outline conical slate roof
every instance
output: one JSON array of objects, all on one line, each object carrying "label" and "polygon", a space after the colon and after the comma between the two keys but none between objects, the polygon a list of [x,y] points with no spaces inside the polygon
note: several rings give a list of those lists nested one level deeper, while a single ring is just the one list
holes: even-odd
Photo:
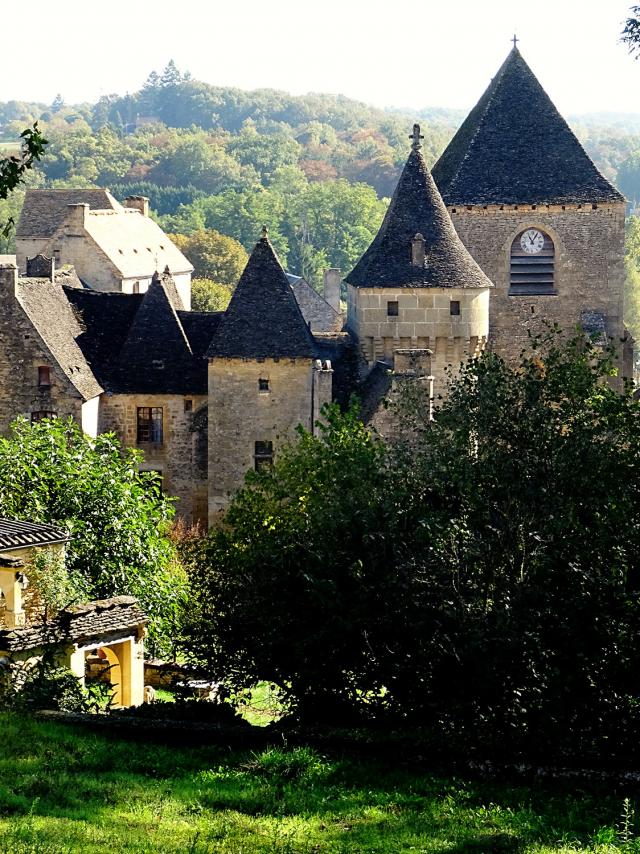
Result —
[{"label": "conical slate roof", "polygon": [[209,347],[207,357],[248,358],[312,358],[314,354],[313,338],[299,307],[285,273],[267,237],[265,228],[263,237],[257,242]]},{"label": "conical slate roof", "polygon": [[[457,235],[445,206],[426,165],[419,142],[419,127],[415,125],[413,146],[377,236],[346,279],[348,283],[357,287],[390,286],[486,288],[493,285],[471,256]],[[425,265],[413,264],[412,243],[416,236],[424,237]]]},{"label": "conical slate roof", "polygon": [[522,57],[518,49],[514,47],[482,96],[433,168],[433,177],[447,205],[598,203],[623,200],[623,196],[601,175]]}]

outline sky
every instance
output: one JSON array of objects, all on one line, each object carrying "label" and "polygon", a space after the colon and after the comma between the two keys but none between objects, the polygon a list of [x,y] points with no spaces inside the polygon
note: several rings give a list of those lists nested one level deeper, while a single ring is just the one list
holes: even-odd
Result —
[{"label": "sky", "polygon": [[[3,14],[5,36],[0,54],[0,100],[52,101],[59,92],[67,103],[94,101],[102,95],[137,91],[152,70],[161,70],[171,58],[194,77],[215,85],[245,88],[278,88],[297,94],[309,92],[339,93],[381,107],[444,107],[470,109],[484,90],[511,47],[511,39],[516,33],[520,50],[562,114],[592,112],[640,112],[640,61],[630,57],[618,37],[633,0],[400,0],[207,0],[110,0],[106,3],[89,3],[85,0],[31,0]],[[15,14],[13,38],[7,38],[7,21]]]}]

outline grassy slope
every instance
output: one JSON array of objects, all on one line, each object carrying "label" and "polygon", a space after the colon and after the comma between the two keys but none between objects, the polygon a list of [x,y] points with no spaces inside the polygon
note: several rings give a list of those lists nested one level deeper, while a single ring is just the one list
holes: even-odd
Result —
[{"label": "grassy slope", "polygon": [[0,852],[6,854],[58,854],[62,852],[206,852],[302,854],[386,852],[438,852],[442,854],[468,854],[482,852],[614,851],[615,829],[623,796],[603,797],[576,784],[562,788],[513,788],[382,767],[373,763],[325,759],[307,748],[268,751],[258,755],[236,755],[220,748],[188,749],[117,741],[63,726],[0,713],[0,731],[3,745],[0,757]]}]

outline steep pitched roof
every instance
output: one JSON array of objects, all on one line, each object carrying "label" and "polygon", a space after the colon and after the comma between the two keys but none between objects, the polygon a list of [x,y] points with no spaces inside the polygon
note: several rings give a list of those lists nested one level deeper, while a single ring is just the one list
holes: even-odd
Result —
[{"label": "steep pitched roof", "polygon": [[212,357],[266,358],[271,357],[312,358],[314,354],[313,339],[296,300],[286,275],[265,233],[255,246],[211,343],[207,356]]},{"label": "steep pitched roof", "polygon": [[77,342],[82,330],[66,297],[65,291],[59,283],[43,279],[26,278],[18,280],[16,298],[62,371],[84,400],[89,400],[103,391]]},{"label": "steep pitched roof", "polygon": [[[389,286],[485,288],[493,285],[471,256],[457,235],[445,206],[427,167],[418,141],[419,127],[414,125],[414,143],[378,234],[346,280],[350,284],[358,287]],[[425,263],[420,265],[412,263],[412,240],[419,235],[424,238]]]},{"label": "steep pitched roof", "polygon": [[155,271],[167,267],[173,274],[193,271],[193,266],[156,223],[136,209],[127,209],[116,203],[117,207],[112,210],[90,210],[85,219],[85,228],[88,234],[95,242],[125,279],[152,276]]},{"label": "steep pitched roof", "polygon": [[87,203],[94,209],[115,209],[119,204],[106,189],[35,189],[26,191],[23,207],[16,230],[16,238],[29,237],[48,238],[54,234],[66,218],[68,213],[68,205]]},{"label": "steep pitched roof", "polygon": [[482,96],[433,168],[433,177],[447,205],[486,204],[534,204],[591,203],[623,200],[623,196],[601,175],[522,57],[518,49],[514,47]]}]

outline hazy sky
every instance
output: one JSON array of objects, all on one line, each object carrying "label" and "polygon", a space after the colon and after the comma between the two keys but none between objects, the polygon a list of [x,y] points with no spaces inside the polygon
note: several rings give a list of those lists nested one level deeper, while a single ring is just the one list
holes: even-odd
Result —
[{"label": "hazy sky", "polygon": [[[295,93],[316,92],[341,93],[380,106],[470,108],[483,91],[511,47],[510,39],[516,32],[524,56],[562,113],[613,111],[640,112],[640,60],[635,62],[617,40],[632,0],[412,0],[187,0],[111,0],[103,4],[82,0],[31,0],[24,4],[11,3],[3,18],[5,36],[0,54],[0,99],[51,101],[59,91],[67,103],[95,99],[103,94],[136,91],[152,69],[161,70],[170,58],[195,77],[214,84],[245,88],[274,87]],[[14,22],[11,37],[7,37],[7,22]]]}]

